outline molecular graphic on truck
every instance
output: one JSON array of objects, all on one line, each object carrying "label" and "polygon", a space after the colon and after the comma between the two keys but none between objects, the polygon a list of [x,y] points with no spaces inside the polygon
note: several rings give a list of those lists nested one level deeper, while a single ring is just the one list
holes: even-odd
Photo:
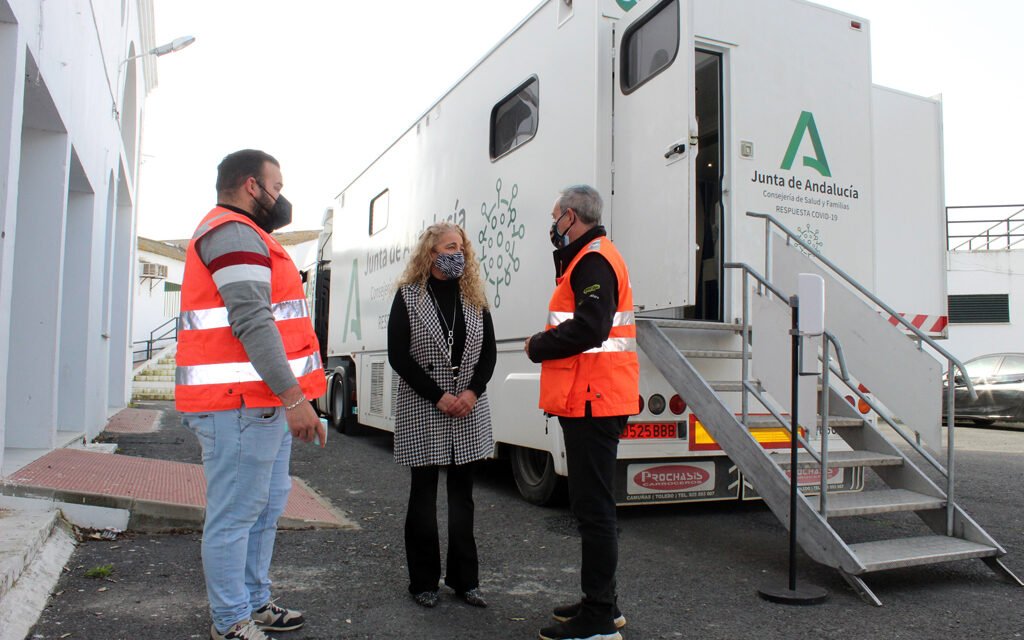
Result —
[{"label": "molecular graphic on truck", "polygon": [[516,240],[525,239],[525,224],[517,224],[517,211],[514,203],[518,193],[518,184],[512,184],[510,196],[506,199],[502,197],[502,181],[499,177],[495,184],[496,196],[495,202],[491,204],[484,202],[481,206],[481,214],[486,221],[478,236],[481,266],[485,278],[494,288],[494,308],[501,307],[501,286],[511,286],[513,273],[518,272],[520,267],[520,260],[516,255]]}]

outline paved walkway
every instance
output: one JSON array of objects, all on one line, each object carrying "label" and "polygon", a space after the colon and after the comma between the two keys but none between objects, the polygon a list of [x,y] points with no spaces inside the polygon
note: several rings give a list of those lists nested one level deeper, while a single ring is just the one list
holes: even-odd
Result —
[{"label": "paved walkway", "polygon": [[[127,509],[133,515],[128,528],[196,528],[202,525],[205,502],[205,479],[201,465],[66,448],[52,451],[4,478],[0,491],[5,495],[42,498],[63,502]],[[354,526],[324,498],[314,492],[300,480],[293,477],[293,484],[286,510],[279,523],[280,528],[340,528]],[[118,433],[145,433],[156,429],[162,412],[127,408],[112,418],[107,430]]]}]

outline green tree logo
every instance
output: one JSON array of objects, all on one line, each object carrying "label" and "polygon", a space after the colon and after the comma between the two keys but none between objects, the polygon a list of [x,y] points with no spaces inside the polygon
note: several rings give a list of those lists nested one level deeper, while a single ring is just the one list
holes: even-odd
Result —
[{"label": "green tree logo", "polygon": [[795,159],[796,155],[805,135],[809,135],[814,149],[815,157],[803,156],[803,165],[816,170],[824,177],[831,177],[831,174],[820,137],[812,113],[807,111],[802,111],[793,133],[786,153],[781,166],[783,170],[790,170]]}]

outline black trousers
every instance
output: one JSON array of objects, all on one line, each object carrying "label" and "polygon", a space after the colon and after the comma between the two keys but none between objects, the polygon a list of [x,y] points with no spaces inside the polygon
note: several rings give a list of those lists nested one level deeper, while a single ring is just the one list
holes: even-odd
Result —
[{"label": "black trousers", "polygon": [[[439,537],[436,511],[437,499],[438,473],[442,466],[411,467],[411,486],[405,526],[405,543],[410,582],[409,591],[414,594],[437,590],[441,571]],[[479,565],[473,529],[474,505],[472,494],[473,484],[473,464],[443,466],[447,474],[448,520],[448,548],[446,566],[445,584],[460,593],[479,587]]]},{"label": "black trousers", "polygon": [[618,556],[618,537],[616,508],[614,494],[614,476],[619,438],[627,420],[625,416],[591,418],[588,404],[586,418],[559,418],[566,449],[570,503],[582,540],[581,585],[584,597],[582,614],[610,620],[616,601],[616,572]]}]

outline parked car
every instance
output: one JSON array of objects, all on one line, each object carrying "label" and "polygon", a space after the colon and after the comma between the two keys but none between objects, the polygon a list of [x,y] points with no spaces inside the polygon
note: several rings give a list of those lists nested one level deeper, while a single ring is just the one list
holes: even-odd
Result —
[{"label": "parked car", "polygon": [[[971,399],[966,382],[958,371],[955,377],[954,384],[956,422],[968,421],[981,425],[990,425],[997,421],[1024,422],[1024,353],[997,353],[976,357],[966,362],[965,367],[977,394],[977,399]],[[948,380],[944,383],[943,404],[943,416],[946,415]]]}]

